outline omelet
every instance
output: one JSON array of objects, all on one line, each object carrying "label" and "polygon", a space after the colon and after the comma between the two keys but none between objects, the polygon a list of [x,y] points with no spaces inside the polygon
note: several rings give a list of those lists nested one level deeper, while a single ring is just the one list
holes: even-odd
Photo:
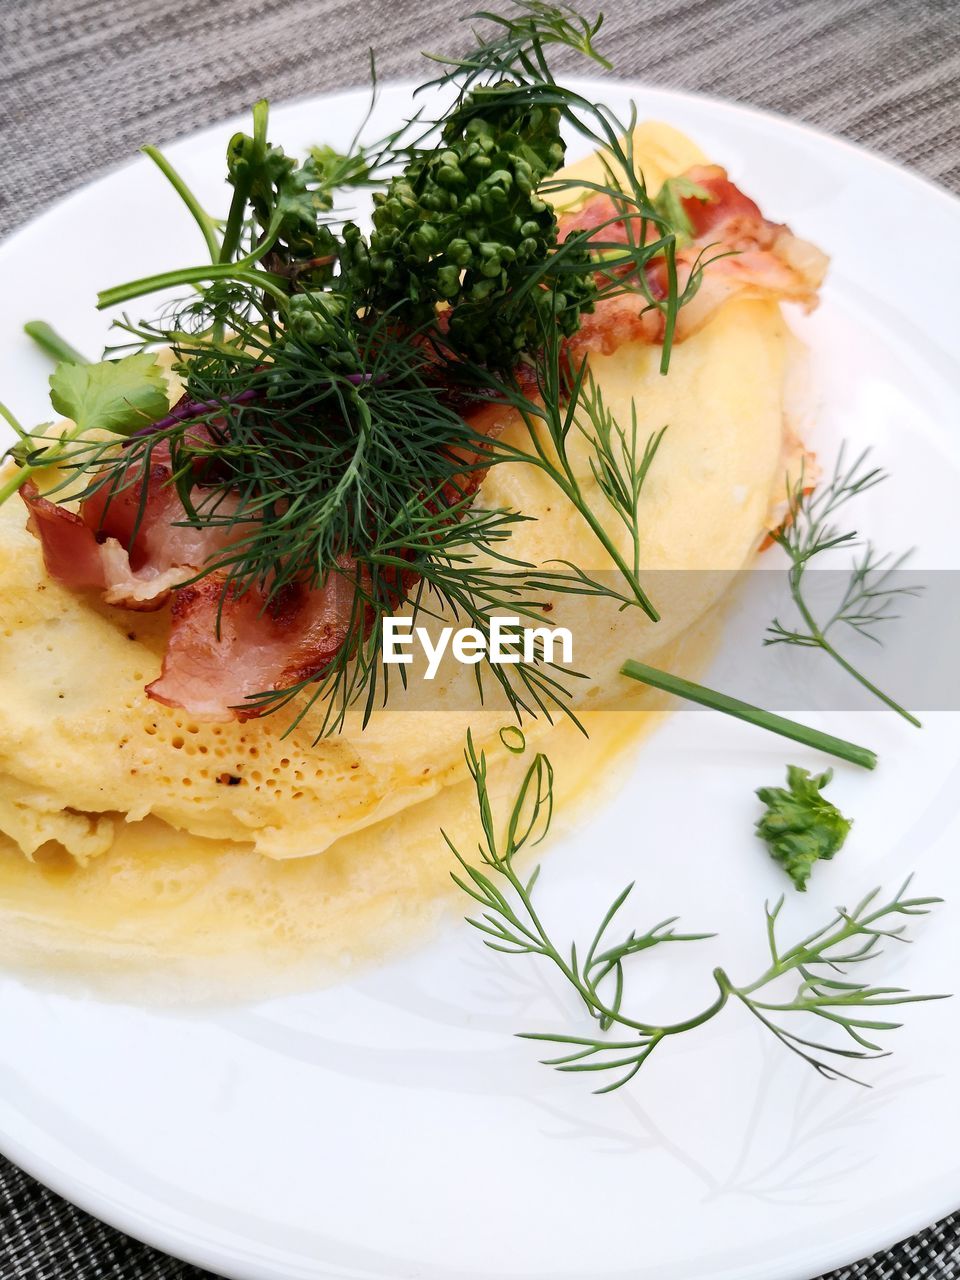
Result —
[{"label": "omelet", "polygon": [[[209,951],[285,937],[333,951],[394,910],[406,915],[438,894],[450,859],[438,835],[441,826],[463,831],[468,802],[463,756],[467,728],[497,756],[505,780],[520,767],[496,744],[510,709],[491,681],[481,707],[472,670],[448,662],[432,682],[417,665],[363,728],[357,715],[337,734],[317,740],[318,712],[291,727],[285,712],[242,723],[208,724],[146,698],[143,687],[158,675],[169,621],[165,614],[126,613],[69,591],[45,575],[38,541],[26,530],[23,504],[11,500],[0,513],[0,909],[30,924],[26,936],[53,937],[59,925],[97,951],[181,946]],[[655,583],[661,622],[608,602],[548,594],[550,626],[568,626],[575,639],[569,704],[594,737],[586,743],[573,725],[554,728],[542,717],[523,725],[530,745],[574,744],[580,768],[605,772],[624,743],[644,722],[644,692],[618,674],[626,657],[677,664],[737,571],[753,561],[797,450],[785,428],[784,390],[791,345],[778,303],[745,297],[724,304],[704,327],[674,348],[668,376],[660,374],[660,347],[635,341],[589,359],[593,375],[617,421],[629,421],[635,405],[640,440],[667,428],[640,498],[641,579]],[[610,559],[579,513],[544,474],[520,462],[493,466],[480,489],[482,504],[533,516],[512,534],[509,554],[547,568],[561,556],[591,571],[611,571]],[[693,143],[666,126],[644,125],[635,134],[635,152],[651,189],[703,158]],[[583,438],[571,452],[579,484],[611,534],[627,549],[627,533],[604,504]],[[158,918],[199,919],[207,911],[208,926],[173,930]],[[597,161],[590,158],[568,172],[586,180]],[[509,441],[524,448],[524,427]]]}]

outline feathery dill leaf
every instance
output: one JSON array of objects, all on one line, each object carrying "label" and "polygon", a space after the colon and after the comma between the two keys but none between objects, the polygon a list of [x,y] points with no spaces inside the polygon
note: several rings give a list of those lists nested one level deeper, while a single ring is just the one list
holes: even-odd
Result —
[{"label": "feathery dill leaf", "polygon": [[[905,941],[906,920],[926,914],[941,899],[907,896],[909,879],[888,902],[878,906],[879,889],[872,890],[851,911],[841,907],[828,923],[786,950],[779,945],[777,926],[784,900],[765,908],[770,964],[755,981],[737,986],[722,967],[712,970],[718,994],[702,1011],[670,1024],[634,1019],[624,1011],[628,958],[667,942],[697,941],[714,935],[678,933],[674,916],[642,932],[633,929],[616,939],[611,932],[635,885],[621,891],[604,914],[586,949],[554,941],[533,899],[541,868],[519,869],[518,854],[542,841],[549,830],[554,804],[554,770],[547,756],[537,752],[522,778],[504,825],[494,812],[487,783],[488,760],[468,732],[465,757],[474,786],[482,833],[477,863],[463,855],[444,832],[444,839],[459,864],[451,878],[481,909],[467,921],[482,934],[486,947],[505,955],[539,957],[548,961],[575,993],[598,1030],[594,1035],[572,1035],[557,1031],[521,1033],[521,1037],[557,1047],[560,1055],[542,1060],[563,1073],[612,1073],[613,1079],[595,1091],[607,1094],[631,1081],[660,1044],[708,1023],[732,1001],[739,1002],[784,1045],[826,1078],[858,1081],[839,1068],[835,1059],[861,1061],[886,1056],[873,1033],[895,1031],[901,1024],[874,1015],[874,1010],[944,997],[912,995],[904,989],[851,980],[850,971],[880,955],[884,940]],[[854,1047],[836,1038],[817,1041],[793,1029],[796,1014],[819,1020],[825,1033],[840,1031]],[[796,983],[792,991],[776,994],[783,984]]]},{"label": "feathery dill leaf", "polygon": [[[921,727],[919,720],[855,668],[837,648],[832,637],[835,629],[844,626],[880,644],[876,628],[899,615],[892,611],[896,599],[917,595],[922,588],[900,584],[894,576],[908,558],[909,552],[896,557],[878,556],[871,542],[861,542],[856,531],[842,531],[834,521],[834,514],[848,502],[876,486],[887,477],[881,469],[866,466],[869,450],[865,450],[851,463],[847,462],[845,445],[841,446],[832,478],[824,484],[809,486],[802,471],[788,486],[788,511],[782,526],[771,535],[791,559],[788,574],[791,596],[800,616],[800,625],[788,626],[776,617],[769,627],[764,645],[785,643],[824,651],[866,690],[913,725]],[[853,562],[844,594],[829,616],[823,621],[816,619],[805,593],[805,574],[813,559],[839,547],[863,548]]]}]

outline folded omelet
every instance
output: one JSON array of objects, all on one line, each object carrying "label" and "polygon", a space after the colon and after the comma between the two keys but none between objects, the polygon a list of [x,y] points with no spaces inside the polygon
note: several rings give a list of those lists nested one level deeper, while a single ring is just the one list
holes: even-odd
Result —
[{"label": "folded omelet", "polygon": [[[436,891],[447,863],[438,828],[462,829],[470,802],[464,787],[463,747],[467,729],[513,769],[496,736],[510,716],[492,681],[481,707],[473,669],[447,662],[432,683],[417,668],[362,730],[356,716],[336,735],[317,740],[318,713],[291,727],[284,711],[245,723],[208,724],[148,699],[143,687],[158,675],[168,622],[166,614],[129,613],[72,592],[45,576],[39,542],[26,529],[23,505],[13,500],[0,509],[0,908],[39,929],[83,926],[99,948],[154,946],[178,919],[180,937],[200,949],[223,949],[225,919],[232,914],[238,937],[342,938],[371,930],[368,916],[406,910]],[[556,731],[542,718],[525,726],[529,742],[575,746],[579,771],[602,773],[639,721],[619,708],[643,709],[643,691],[617,674],[626,657],[676,664],[735,571],[750,563],[767,529],[791,459],[784,419],[784,386],[790,345],[778,304],[767,300],[726,303],[705,328],[674,347],[668,377],[659,373],[660,347],[635,342],[589,362],[604,399],[620,422],[637,408],[640,440],[668,428],[641,496],[642,574],[663,585],[662,621],[653,625],[639,610],[559,595],[551,596],[550,626],[569,625],[576,640],[573,667],[590,678],[571,680],[571,703],[594,736],[588,744],[570,724]],[[543,566],[563,557],[593,571],[611,567],[597,539],[547,476],[526,465],[510,463],[492,467],[481,488],[483,506],[516,510],[536,518],[516,527],[508,551]],[[645,125],[636,131],[636,155],[650,188],[703,159],[691,142],[664,126]],[[580,484],[612,533],[618,530],[592,475],[589,448],[583,440],[572,449]],[[570,171],[589,178],[592,159]],[[267,860],[303,860],[280,868]],[[524,427],[512,439],[522,448]]]}]

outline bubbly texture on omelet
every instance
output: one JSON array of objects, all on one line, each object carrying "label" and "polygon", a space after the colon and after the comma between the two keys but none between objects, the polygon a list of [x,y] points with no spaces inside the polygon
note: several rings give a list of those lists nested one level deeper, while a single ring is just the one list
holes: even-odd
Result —
[{"label": "bubbly texture on omelet", "polygon": [[[354,965],[376,961],[425,936],[455,894],[449,877],[453,857],[440,835],[441,827],[465,853],[475,849],[480,835],[472,782],[460,779],[386,820],[338,840],[320,856],[280,860],[264,858],[249,844],[197,837],[154,818],[132,823],[117,820],[115,841],[107,852],[82,865],[51,840],[29,861],[12,842],[0,840],[0,961],[30,970],[55,968],[61,982],[67,969],[82,985],[91,980],[110,994],[176,1001],[243,992],[244,997],[328,981]],[[617,712],[587,714],[588,741],[568,721],[550,732],[547,748],[555,768],[556,817],[552,839],[574,822],[581,807],[601,803],[615,786],[633,746],[658,717]],[[490,800],[501,814],[511,802],[530,755],[511,755],[498,741],[490,750]]]},{"label": "bubbly texture on omelet", "polygon": [[[214,901],[220,914],[280,920],[288,903],[287,934],[308,938],[302,896],[313,899],[314,934],[343,939],[378,902],[386,909],[395,877],[405,867],[426,869],[413,896],[437,892],[447,862],[438,827],[463,824],[463,744],[469,726],[479,745],[495,743],[507,709],[489,679],[484,707],[478,703],[474,671],[447,660],[431,684],[414,665],[408,690],[392,689],[389,707],[376,711],[362,731],[357,716],[338,734],[315,741],[319,716],[309,714],[292,729],[286,711],[243,723],[208,724],[146,698],[143,687],[158,675],[169,616],[119,610],[68,590],[46,576],[38,542],[26,529],[23,505],[13,500],[0,510],[0,885],[8,910],[34,922],[69,918],[84,901],[99,921],[91,929],[100,942],[123,935],[131,904],[151,916],[174,908],[182,920]],[[573,706],[593,717],[609,706],[643,708],[642,691],[617,673],[626,657],[677,660],[692,629],[759,547],[789,464],[782,403],[789,337],[776,302],[743,300],[726,303],[706,326],[673,349],[668,377],[660,375],[660,347],[634,341],[589,362],[613,416],[627,422],[635,403],[641,440],[667,427],[641,497],[642,571],[664,586],[659,624],[611,602],[548,594],[550,626],[568,625],[575,636],[574,668],[591,679],[571,681]],[[545,475],[522,463],[496,464],[484,480],[479,501],[488,509],[507,507],[534,517],[513,532],[509,554],[542,566],[561,556],[592,571],[609,568],[605,554],[579,513]],[[666,126],[644,125],[636,131],[636,156],[651,189],[703,158],[691,142]],[[630,719],[616,711],[593,743],[576,748],[582,765],[608,758]],[[612,532],[618,528],[598,491],[585,441],[571,450],[581,487]],[[525,727],[532,743],[560,733],[542,719]],[[306,859],[301,866],[281,873],[265,860]],[[590,179],[592,157],[569,171]],[[515,428],[512,442],[523,448],[525,428]],[[200,949],[203,929],[190,931]],[[725,572],[683,576],[684,570]]]}]

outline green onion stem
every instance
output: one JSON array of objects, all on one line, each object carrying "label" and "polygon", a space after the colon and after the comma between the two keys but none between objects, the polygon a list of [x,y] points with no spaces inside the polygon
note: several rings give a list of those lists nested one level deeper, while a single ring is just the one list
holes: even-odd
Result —
[{"label": "green onion stem", "polygon": [[[286,302],[288,294],[279,286],[286,283],[281,277],[265,272],[254,272],[248,269],[248,264],[257,260],[254,256],[234,262],[174,270],[151,277],[147,277],[105,290],[98,295],[97,304],[98,309],[103,309],[131,300],[144,294],[185,284],[195,284],[208,281],[226,279],[237,279],[251,283]],[[262,253],[267,253],[270,244],[261,247]]]},{"label": "green onion stem", "polygon": [[181,198],[197,224],[203,236],[213,263],[219,262],[220,242],[217,229],[217,221],[203,209],[193,193],[169,161],[157,148],[147,145],[141,149],[154,163],[169,181]]},{"label": "green onion stem", "polygon": [[621,674],[650,686],[724,713],[867,769],[875,768],[878,758],[873,751],[837,737],[830,735],[706,687],[634,660],[627,660],[621,668]]},{"label": "green onion stem", "polygon": [[25,469],[18,469],[7,482],[0,487],[0,505],[2,505],[17,492],[29,476],[24,474]]},{"label": "green onion stem", "polygon": [[79,365],[87,364],[91,362],[73,347],[47,323],[43,321],[31,321],[24,324],[24,331],[39,347],[56,361]]},{"label": "green onion stem", "polygon": [[19,437],[22,439],[28,438],[28,433],[23,427],[9,408],[0,401],[0,418],[3,418]]}]

